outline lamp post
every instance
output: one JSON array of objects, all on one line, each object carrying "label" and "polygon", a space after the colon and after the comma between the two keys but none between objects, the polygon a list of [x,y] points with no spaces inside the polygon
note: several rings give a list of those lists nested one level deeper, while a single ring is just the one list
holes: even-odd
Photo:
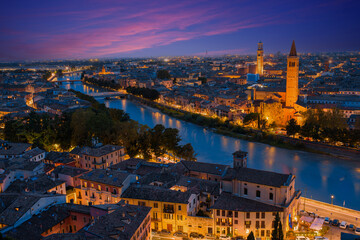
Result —
[{"label": "lamp post", "polygon": [[333,206],[333,203],[334,195],[331,195],[331,203]]}]

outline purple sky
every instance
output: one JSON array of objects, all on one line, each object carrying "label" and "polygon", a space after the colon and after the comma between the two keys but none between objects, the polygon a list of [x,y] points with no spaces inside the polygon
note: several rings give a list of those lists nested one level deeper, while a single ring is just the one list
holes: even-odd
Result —
[{"label": "purple sky", "polygon": [[202,55],[207,49],[209,54],[255,54],[258,40],[263,41],[265,54],[278,51],[288,52],[294,38],[299,52],[359,50],[360,38],[360,1],[356,0],[263,0],[240,0],[236,1],[226,0],[166,0],[162,1],[150,0],[61,0],[14,0],[3,2],[0,9],[0,61],[47,59],[106,57],[138,57],[188,55]]}]

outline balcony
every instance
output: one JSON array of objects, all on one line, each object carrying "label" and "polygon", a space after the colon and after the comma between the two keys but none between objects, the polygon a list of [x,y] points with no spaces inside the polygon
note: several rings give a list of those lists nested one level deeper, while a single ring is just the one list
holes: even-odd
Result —
[{"label": "balcony", "polygon": [[174,209],[172,208],[164,208],[163,211],[165,213],[174,213]]}]

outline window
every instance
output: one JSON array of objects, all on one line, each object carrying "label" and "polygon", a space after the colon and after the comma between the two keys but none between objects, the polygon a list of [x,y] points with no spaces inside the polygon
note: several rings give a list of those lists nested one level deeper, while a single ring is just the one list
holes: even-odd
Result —
[{"label": "window", "polygon": [[259,219],[260,217],[260,213],[258,212],[256,212],[256,219]]},{"label": "window", "polygon": [[260,228],[260,221],[256,221],[256,226],[254,227],[259,228]]},{"label": "window", "polygon": [[270,230],[266,230],[266,237],[270,237]]},{"label": "window", "polygon": [[237,224],[238,224],[238,220],[234,220],[234,223]]},{"label": "window", "polygon": [[154,208],[158,208],[158,203],[154,203]]},{"label": "window", "polygon": [[222,210],[222,216],[225,216],[225,210]]},{"label": "window", "polygon": [[261,221],[261,228],[265,228],[265,221]]},{"label": "window", "polygon": [[248,189],[246,188],[244,188],[244,195],[248,195]]},{"label": "window", "polygon": [[220,210],[216,210],[216,215],[219,216],[220,216]]},{"label": "window", "polygon": [[261,218],[265,218],[265,212],[262,212],[261,214]]},{"label": "window", "polygon": [[101,191],[101,187],[102,186],[98,185],[98,191]]},{"label": "window", "polygon": [[256,197],[259,198],[261,197],[261,193],[258,189],[256,192]]},{"label": "window", "polygon": [[183,220],[183,216],[181,215],[177,215],[177,220],[181,220],[182,221]]},{"label": "window", "polygon": [[269,193],[269,199],[272,200],[273,200],[273,193]]},{"label": "window", "polygon": [[245,226],[246,228],[250,228],[251,226],[251,221],[245,221]]},{"label": "window", "polygon": [[235,218],[239,217],[238,216],[238,212],[235,212]]},{"label": "window", "polygon": [[264,237],[265,235],[265,230],[261,230],[261,237]]},{"label": "window", "polygon": [[250,212],[247,212],[246,214],[246,218],[250,218],[251,214],[250,216]]},{"label": "window", "polygon": [[179,211],[181,211],[181,205],[179,205],[178,208]]},{"label": "window", "polygon": [[73,215],[71,216],[72,220],[76,220],[75,221],[77,220],[77,216],[75,215]]}]

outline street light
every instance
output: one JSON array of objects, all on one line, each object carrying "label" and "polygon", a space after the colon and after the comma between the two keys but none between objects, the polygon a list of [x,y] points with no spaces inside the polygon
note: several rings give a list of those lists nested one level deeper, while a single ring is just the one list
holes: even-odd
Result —
[{"label": "street light", "polygon": [[334,195],[331,195],[331,203],[333,206],[333,203]]}]

